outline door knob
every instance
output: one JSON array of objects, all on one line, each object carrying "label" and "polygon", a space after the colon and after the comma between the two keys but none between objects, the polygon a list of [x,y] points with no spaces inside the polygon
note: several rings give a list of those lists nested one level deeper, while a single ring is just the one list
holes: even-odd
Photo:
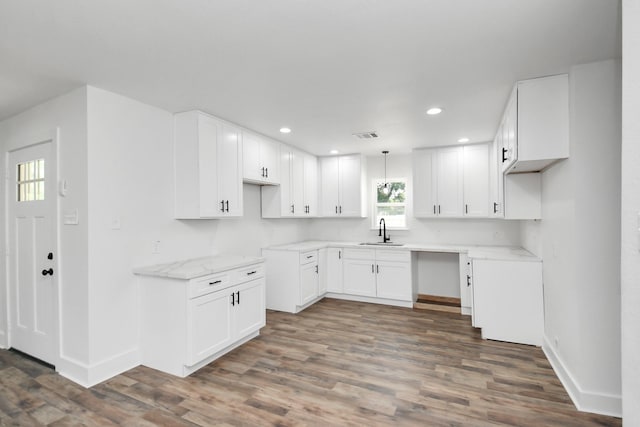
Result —
[{"label": "door knob", "polygon": [[53,272],[53,268],[49,268],[48,270],[46,269],[42,270],[42,275],[45,276],[49,275],[53,275],[54,271]]}]

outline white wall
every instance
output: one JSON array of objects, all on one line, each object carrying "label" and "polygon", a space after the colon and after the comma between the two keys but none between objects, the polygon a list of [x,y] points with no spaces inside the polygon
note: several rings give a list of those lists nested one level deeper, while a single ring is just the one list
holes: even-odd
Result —
[{"label": "white wall", "polygon": [[[58,261],[57,276],[60,302],[59,325],[60,332],[59,349],[59,360],[54,362],[61,373],[69,375],[88,362],[88,349],[87,345],[89,325],[88,321],[87,224],[88,213],[87,209],[86,120],[86,88],[80,88],[68,94],[37,106],[0,123],[0,141],[4,153],[10,150],[20,148],[42,139],[42,135],[52,135],[59,127],[58,154],[58,173],[60,177],[67,179],[69,191],[66,197],[57,196],[59,209],[62,213],[77,209],[79,214],[79,225],[61,225],[61,217],[57,221],[59,233],[59,251],[54,251]],[[5,200],[3,196],[0,218],[5,225]],[[0,287],[4,296],[7,284],[6,276],[1,278]],[[3,226],[1,230],[3,253],[6,252]],[[0,322],[4,331],[6,321],[4,313]],[[6,271],[2,257],[2,271]],[[1,168],[6,167],[3,160]]]},{"label": "white wall", "polygon": [[[413,217],[412,194],[413,190],[412,167],[412,159],[410,154],[397,154],[390,152],[387,161],[387,178],[406,178],[408,195],[407,220],[408,230],[389,230],[393,241],[405,243],[417,242],[458,244],[465,245],[520,245],[520,221],[509,221],[493,219],[450,219],[440,218],[426,219]],[[321,240],[339,240],[361,242],[379,240],[377,227],[372,224],[371,218],[353,218],[349,219],[329,218],[314,220],[310,223],[308,233],[311,238]],[[430,257],[420,256],[418,260],[419,278],[419,293],[424,294],[455,297],[460,297],[458,263],[449,262],[447,267],[433,270]],[[373,179],[384,177],[384,159],[382,153],[378,156],[367,157],[367,189],[371,195]],[[373,201],[368,204],[368,213],[371,214]],[[444,259],[450,260],[445,254]]]},{"label": "white wall", "polygon": [[[89,150],[89,267],[91,335],[91,362],[88,383],[92,384],[139,363],[137,327],[138,306],[136,279],[131,270],[138,266],[221,253],[259,256],[261,247],[305,239],[308,220],[262,220],[260,216],[260,193],[259,186],[244,184],[244,217],[235,219],[207,220],[173,220],[172,117],[170,113],[100,89],[89,87]],[[152,250],[155,241],[160,241],[160,253],[153,255]],[[113,225],[119,221],[119,229]]]},{"label": "white wall", "polygon": [[545,350],[577,406],[583,410],[620,415],[620,289],[619,282],[620,238],[619,234],[620,178],[620,67],[614,60],[572,67],[570,74],[570,158],[553,165],[542,174],[542,221],[524,223],[522,229],[522,242],[525,247],[543,258],[545,313]]},{"label": "white wall", "polygon": [[623,0],[623,34],[622,129],[622,157],[621,264],[622,308],[622,370],[623,416],[625,425],[632,426],[640,425],[640,348],[640,243],[638,219],[640,212],[640,80],[640,3],[636,0]]}]

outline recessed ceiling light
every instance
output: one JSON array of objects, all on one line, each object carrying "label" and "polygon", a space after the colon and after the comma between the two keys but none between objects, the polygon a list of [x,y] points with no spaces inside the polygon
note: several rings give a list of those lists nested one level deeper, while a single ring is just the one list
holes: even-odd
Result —
[{"label": "recessed ceiling light", "polygon": [[465,137],[458,139],[458,142],[461,143],[465,143],[470,141],[469,138]]},{"label": "recessed ceiling light", "polygon": [[291,129],[287,127],[282,127],[281,129],[280,127],[280,132],[286,134],[290,133],[291,131]]},{"label": "recessed ceiling light", "polygon": [[435,115],[440,114],[443,110],[442,108],[438,107],[433,107],[429,109],[428,109],[426,113],[429,115]]},{"label": "recessed ceiling light", "polygon": [[338,150],[332,149],[334,150],[330,150],[330,154],[338,154],[339,152]]}]

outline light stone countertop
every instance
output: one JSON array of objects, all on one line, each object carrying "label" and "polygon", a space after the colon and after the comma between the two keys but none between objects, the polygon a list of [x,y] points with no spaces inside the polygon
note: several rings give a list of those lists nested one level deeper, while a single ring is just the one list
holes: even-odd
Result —
[{"label": "light stone countertop", "polygon": [[301,252],[316,250],[329,247],[398,250],[402,251],[425,252],[467,253],[470,258],[479,259],[518,260],[525,261],[540,261],[540,258],[520,247],[510,246],[496,246],[464,245],[433,243],[406,243],[401,246],[369,245],[363,245],[358,242],[338,241],[304,241],[287,244],[272,246],[264,248],[270,250],[277,250]]},{"label": "light stone countertop", "polygon": [[134,268],[133,273],[139,275],[180,279],[188,280],[199,277],[232,269],[239,268],[263,262],[265,260],[260,257],[255,257],[228,255],[222,255],[220,256],[211,256],[196,258],[173,262]]}]

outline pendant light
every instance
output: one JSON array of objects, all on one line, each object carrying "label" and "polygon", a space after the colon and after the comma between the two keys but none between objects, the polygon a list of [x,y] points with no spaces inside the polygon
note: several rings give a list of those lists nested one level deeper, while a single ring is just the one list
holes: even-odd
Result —
[{"label": "pendant light", "polygon": [[387,156],[389,153],[388,149],[381,152],[384,156],[384,186],[382,190],[385,195],[389,194],[390,190],[389,185],[387,181]]}]

